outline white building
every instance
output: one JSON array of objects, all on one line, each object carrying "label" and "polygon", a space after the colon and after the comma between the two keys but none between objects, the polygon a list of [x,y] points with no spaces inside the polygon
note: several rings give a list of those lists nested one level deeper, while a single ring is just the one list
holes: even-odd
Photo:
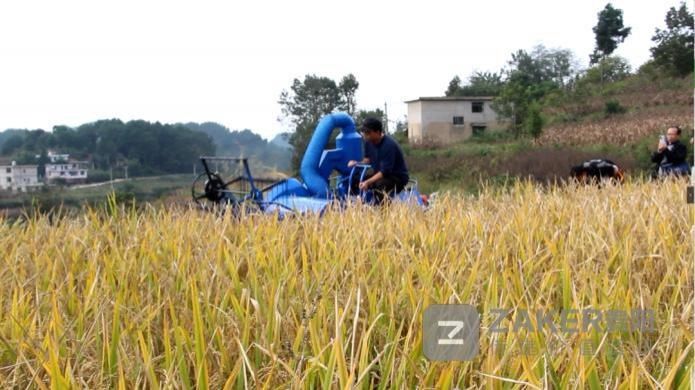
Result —
[{"label": "white building", "polygon": [[49,150],[47,156],[50,162],[45,165],[45,179],[46,183],[53,184],[59,181],[63,182],[65,184],[73,184],[82,183],[86,181],[88,173],[88,163],[83,161],[77,161],[71,160],[69,154],[59,153]]},{"label": "white building", "polygon": [[0,189],[8,191],[22,191],[24,192],[36,189],[43,185],[38,178],[38,165],[18,165],[13,161],[9,164],[0,164]]},{"label": "white building", "polygon": [[80,161],[66,161],[68,162],[54,163],[45,165],[45,178],[48,183],[54,183],[59,180],[63,181],[67,184],[73,184],[85,182],[88,174],[87,163]]},{"label": "white building", "polygon": [[493,97],[421,97],[415,100],[406,101],[408,108],[408,137],[410,142],[416,143],[426,141],[431,141],[439,143],[449,143],[464,140],[475,134],[502,128],[505,124],[499,119],[497,114],[491,107]]},{"label": "white building", "polygon": [[[68,162],[69,160],[69,154],[57,154],[49,150],[47,156],[51,164]],[[37,158],[39,157],[38,155]]]}]

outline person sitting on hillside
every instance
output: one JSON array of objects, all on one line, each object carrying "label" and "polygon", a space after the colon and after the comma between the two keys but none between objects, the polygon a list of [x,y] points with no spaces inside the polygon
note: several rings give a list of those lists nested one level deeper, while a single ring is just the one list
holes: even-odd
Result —
[{"label": "person sitting on hillside", "polygon": [[677,126],[673,126],[668,128],[666,136],[661,138],[657,147],[657,151],[652,153],[651,160],[657,164],[657,176],[662,177],[670,175],[689,175],[690,169],[686,160],[687,152],[687,147],[679,140],[682,130]]}]

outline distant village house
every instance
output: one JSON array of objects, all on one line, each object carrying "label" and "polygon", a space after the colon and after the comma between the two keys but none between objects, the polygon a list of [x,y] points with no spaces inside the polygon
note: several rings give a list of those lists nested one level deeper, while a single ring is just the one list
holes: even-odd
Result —
[{"label": "distant village house", "polygon": [[48,158],[50,162],[45,165],[45,174],[46,182],[50,184],[61,182],[65,184],[76,184],[86,182],[88,173],[88,163],[84,161],[71,160],[68,154],[56,154],[50,151],[48,153]]},{"label": "distant village house", "polygon": [[9,162],[0,163],[0,190],[9,191],[18,191],[25,192],[35,190],[44,184],[39,181],[38,174],[38,165],[19,165],[14,161]]},{"label": "distant village house", "polygon": [[421,97],[415,100],[406,101],[408,109],[408,138],[411,143],[432,142],[444,144],[465,140],[475,134],[481,134],[488,131],[502,128],[504,125],[498,115],[491,107],[493,97]]}]

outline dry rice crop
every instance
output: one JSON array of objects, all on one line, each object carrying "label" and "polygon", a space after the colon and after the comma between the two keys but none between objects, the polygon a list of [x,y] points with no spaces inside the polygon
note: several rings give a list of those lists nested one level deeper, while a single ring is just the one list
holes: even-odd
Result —
[{"label": "dry rice crop", "polygon": [[[443,195],[427,213],[398,204],[384,210],[354,207],[342,213],[329,212],[322,218],[308,216],[281,221],[269,216],[248,216],[239,220],[191,210],[147,207],[138,211],[112,205],[105,210],[86,210],[82,215],[56,218],[40,216],[21,221],[0,221],[0,382],[6,388],[144,388],[415,388],[689,388],[693,357],[693,288],[692,211],[684,202],[684,183],[632,182],[616,187],[539,186],[523,181],[507,189],[485,187],[479,196]],[[492,308],[529,309],[647,309],[655,311],[656,332],[559,334],[557,350],[548,348],[548,331],[527,333],[537,354],[516,354],[512,348],[519,342],[516,334],[492,335],[487,314]],[[433,303],[468,303],[481,313],[480,354],[470,362],[433,362],[422,354],[422,312]],[[583,353],[582,342],[595,342],[596,352]],[[511,349],[498,351],[499,339],[504,339]]]}]

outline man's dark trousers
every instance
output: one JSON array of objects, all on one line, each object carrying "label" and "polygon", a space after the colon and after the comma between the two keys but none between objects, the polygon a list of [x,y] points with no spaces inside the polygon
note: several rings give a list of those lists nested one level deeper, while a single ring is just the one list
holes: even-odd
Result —
[{"label": "man's dark trousers", "polygon": [[[403,183],[402,179],[394,175],[383,175],[383,177],[375,182],[370,187],[373,192],[376,203],[381,204],[393,193],[398,193],[402,191],[407,183]],[[359,177],[353,177],[352,190],[353,194],[359,193],[358,183],[359,185]],[[371,173],[365,176],[364,181],[374,175]]]}]

